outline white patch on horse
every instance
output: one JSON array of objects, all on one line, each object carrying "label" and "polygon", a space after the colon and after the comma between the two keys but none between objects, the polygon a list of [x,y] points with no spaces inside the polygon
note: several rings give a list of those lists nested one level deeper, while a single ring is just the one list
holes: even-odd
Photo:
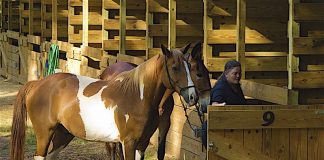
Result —
[{"label": "white patch on horse", "polygon": [[103,90],[106,86],[100,89],[98,93],[90,97],[83,96],[84,89],[90,84],[99,80],[87,77],[81,76],[76,76],[79,80],[79,84],[78,97],[80,105],[80,113],[82,120],[84,124],[86,136],[85,139],[90,140],[101,141],[108,142],[106,141],[115,142],[119,142],[120,134],[115,121],[114,112],[118,105],[112,106],[105,106],[105,104],[102,100],[101,95]]},{"label": "white patch on horse", "polygon": [[144,78],[142,74],[140,77],[140,99],[143,100],[144,96],[144,81],[143,83],[144,79],[143,81]]},{"label": "white patch on horse", "polygon": [[140,160],[141,158],[141,153],[140,155],[139,150],[136,150],[135,160]]},{"label": "white patch on horse", "polygon": [[129,115],[127,114],[125,114],[126,122],[126,124],[129,119]]},{"label": "white patch on horse", "polygon": [[184,61],[184,63],[187,74],[188,88],[189,86],[190,88],[189,89],[189,95],[195,94],[195,88],[194,87],[190,87],[191,86],[194,86],[194,84],[191,78],[190,72],[189,69],[187,62]]},{"label": "white patch on horse", "polygon": [[34,156],[34,160],[44,160],[45,158],[46,157],[38,156]]},{"label": "white patch on horse", "polygon": [[117,81],[122,82],[124,78],[123,77],[119,77],[114,80]]}]

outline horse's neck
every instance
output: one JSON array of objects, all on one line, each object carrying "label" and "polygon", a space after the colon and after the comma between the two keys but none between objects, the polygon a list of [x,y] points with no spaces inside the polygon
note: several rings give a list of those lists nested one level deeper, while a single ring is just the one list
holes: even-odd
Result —
[{"label": "horse's neck", "polygon": [[132,70],[127,72],[122,73],[117,76],[110,81],[112,84],[107,86],[113,87],[113,90],[117,90],[123,95],[132,97],[139,94],[140,98],[144,100],[144,94],[146,95],[145,97],[146,101],[156,101],[157,99],[162,99],[162,95],[160,98],[160,94],[164,95],[165,88],[161,81],[162,77],[163,67],[163,56],[159,55],[154,57]]}]

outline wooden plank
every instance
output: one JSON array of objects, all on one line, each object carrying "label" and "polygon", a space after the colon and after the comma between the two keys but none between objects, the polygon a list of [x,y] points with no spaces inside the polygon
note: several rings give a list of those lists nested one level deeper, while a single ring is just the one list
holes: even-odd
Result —
[{"label": "wooden plank", "polygon": [[303,72],[293,73],[293,87],[296,88],[324,88],[324,84],[323,82],[324,76],[324,72],[320,71],[309,71],[307,72]]},{"label": "wooden plank", "polygon": [[[208,30],[207,32],[208,36],[207,41],[208,44],[235,44],[236,40],[236,31],[234,30]],[[286,40],[285,39],[276,35],[270,35],[271,39],[267,38],[266,35],[262,35],[262,34],[255,30],[246,30],[246,39],[245,37],[246,44],[265,44],[278,43],[282,43]]]},{"label": "wooden plank", "polygon": [[28,9],[29,14],[28,25],[28,30],[29,34],[33,35],[34,33],[34,28],[33,30],[34,26],[33,28],[34,20],[34,15],[41,15],[39,14],[34,14],[34,6],[33,8],[34,4],[34,0],[29,0],[29,9],[28,7],[29,11]]},{"label": "wooden plank", "polygon": [[[102,25],[101,16],[99,15],[93,15],[89,14],[88,19],[89,17],[88,24],[89,25]],[[71,15],[69,16],[70,24],[73,25],[83,25],[83,19],[82,15]]]},{"label": "wooden plank", "polygon": [[27,42],[30,43],[38,45],[41,45],[41,37],[40,36],[36,36],[29,34],[27,36]]},{"label": "wooden plank", "polygon": [[294,17],[296,21],[323,21],[324,17],[323,18],[324,12],[323,7],[324,9],[324,3],[296,3],[295,6],[295,13]]},{"label": "wooden plank", "polygon": [[[176,29],[177,33],[176,33],[178,37],[185,37],[190,36],[188,37],[197,36],[202,37],[203,35],[203,26],[199,24],[192,24],[188,25],[176,25]],[[154,25],[149,25],[149,36],[168,36],[168,24],[152,24]]]},{"label": "wooden plank", "polygon": [[[102,31],[100,30],[89,30],[88,34],[89,36],[88,35],[89,40],[88,38],[88,43],[102,43],[102,33],[101,35]],[[82,32],[78,34],[69,34],[69,42],[72,43],[82,43],[82,34],[83,36]]]},{"label": "wooden plank", "polygon": [[151,3],[150,0],[146,0],[146,10],[145,14],[146,18],[146,23],[145,27],[146,33],[145,37],[146,39],[146,48],[145,55],[146,53],[145,58],[146,60],[150,58],[150,49],[153,48],[153,36],[152,38],[149,34],[149,26],[153,24],[153,13],[149,12],[150,8]]},{"label": "wooden plank", "polygon": [[[287,71],[286,65],[287,61],[287,57],[246,57],[246,71]],[[221,72],[224,70],[224,66],[227,61],[236,59],[233,57],[231,58],[210,58],[206,59],[206,66],[210,72]]]},{"label": "wooden plank", "polygon": [[[127,40],[126,43],[125,49],[128,50],[146,50],[145,40]],[[119,40],[104,40],[103,42],[104,50],[119,50],[118,43],[119,45]]]},{"label": "wooden plank", "polygon": [[20,35],[19,36],[19,32],[18,32],[7,30],[7,34],[6,34],[8,38],[17,39],[19,39]]},{"label": "wooden plank", "polygon": [[[288,98],[289,90],[284,88],[268,85],[262,84],[247,80],[243,80],[241,81],[241,85],[244,95],[247,96],[252,97],[256,99],[262,100],[278,104],[286,105],[290,102],[288,102]],[[272,94],[275,93],[277,94]]]},{"label": "wooden plank", "polygon": [[[77,7],[82,7],[83,5],[83,0],[69,0],[70,6]],[[102,3],[102,0],[91,0],[91,3],[89,3],[89,6],[94,7],[101,7]]]},{"label": "wooden plank", "polygon": [[[141,20],[127,20],[126,23],[126,30],[146,30],[146,25],[145,21]],[[117,30],[121,29],[119,27],[119,20],[113,19],[105,19],[104,22],[104,29],[107,30]]]},{"label": "wooden plank", "polygon": [[[271,128],[323,128],[324,116],[320,115],[323,110],[319,110],[313,109],[315,110],[305,109],[274,109],[268,110],[263,111],[257,110],[233,110],[215,111],[209,110],[208,117],[211,123],[208,126],[210,130],[217,129],[248,129]],[[276,116],[272,124],[268,126],[262,126],[266,123],[263,118],[263,117],[266,112],[271,112]]]},{"label": "wooden plank", "polygon": [[236,56],[236,60],[241,63],[242,79],[245,79],[245,37],[246,17],[246,0],[237,0],[237,17],[236,15],[237,26],[236,31],[237,29],[236,42],[236,52],[237,52]]},{"label": "wooden plank", "polygon": [[58,11],[57,8],[58,0],[52,0],[52,15],[51,13],[52,19],[52,38],[53,40],[57,40],[58,36],[57,32],[58,33],[57,27],[58,25],[57,26],[58,14],[57,16]]},{"label": "wooden plank", "polygon": [[294,55],[302,55],[319,54],[324,54],[324,38],[320,38],[304,37],[293,38],[294,42]]},{"label": "wooden plank", "polygon": [[119,10],[120,17],[119,21],[120,25],[119,35],[120,39],[118,42],[119,42],[119,54],[126,54],[126,44],[127,46],[126,37],[126,0],[120,0],[120,12]]},{"label": "wooden plank", "polygon": [[210,139],[210,143],[214,145],[213,146],[209,148],[208,155],[208,159],[212,159],[217,157],[215,156],[220,156],[226,159],[237,160],[258,160],[262,159],[266,160],[270,160],[272,158],[270,158],[259,152],[258,152],[244,148],[243,149],[243,145],[224,137],[220,136],[216,134],[213,134],[214,130],[208,130],[208,132]]},{"label": "wooden plank", "polygon": [[209,0],[204,0],[204,7],[203,24],[204,37],[203,50],[203,56],[205,60],[204,59],[204,64],[207,65],[207,60],[208,58],[212,58],[212,47],[207,43],[208,39],[208,30],[212,30],[213,28],[213,23],[212,18],[208,16],[209,14]]},{"label": "wooden plank", "polygon": [[169,28],[168,33],[168,48],[171,49],[177,48],[176,47],[176,21],[177,5],[176,0],[169,0],[169,14],[168,12],[169,19],[168,24]]},{"label": "wooden plank", "polygon": [[289,0],[289,12],[288,31],[288,66],[287,64],[288,70],[288,89],[292,89],[293,87],[293,72],[298,72],[298,62],[299,64],[298,58],[293,55],[297,52],[296,51],[294,37],[299,37],[299,33],[300,33],[299,29],[299,25],[296,23],[294,18],[295,12],[295,2],[298,0]]},{"label": "wooden plank", "polygon": [[[245,52],[245,56],[248,57],[285,57],[289,54],[286,52]],[[219,52],[219,56],[222,57],[234,57],[236,56],[236,52]]]},{"label": "wooden plank", "polygon": [[290,159],[307,159],[307,154],[304,153],[307,153],[307,129],[290,129],[289,141],[290,141],[289,147]]},{"label": "wooden plank", "polygon": [[102,57],[102,50],[97,48],[90,47],[82,45],[81,48],[81,55],[90,57],[95,60],[98,61],[100,61]]},{"label": "wooden plank", "polygon": [[134,64],[139,65],[144,62],[144,59],[143,58],[127,55],[121,54],[117,54],[117,60],[123,61],[125,62],[129,62]]},{"label": "wooden plank", "polygon": [[324,71],[324,65],[307,65],[307,71]]},{"label": "wooden plank", "polygon": [[309,37],[318,38],[324,38],[324,31],[308,31],[308,35]]},{"label": "wooden plank", "polygon": [[[89,40],[89,12],[88,0],[83,0],[82,3],[82,43],[84,46],[88,46]],[[100,20],[99,22],[101,22]]]}]

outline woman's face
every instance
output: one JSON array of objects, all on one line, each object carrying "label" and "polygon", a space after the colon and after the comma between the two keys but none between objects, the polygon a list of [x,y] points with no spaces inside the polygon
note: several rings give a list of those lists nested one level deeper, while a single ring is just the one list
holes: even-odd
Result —
[{"label": "woman's face", "polygon": [[239,84],[241,77],[241,67],[235,67],[231,69],[229,69],[229,70],[225,72],[225,76],[228,82],[232,84]]}]

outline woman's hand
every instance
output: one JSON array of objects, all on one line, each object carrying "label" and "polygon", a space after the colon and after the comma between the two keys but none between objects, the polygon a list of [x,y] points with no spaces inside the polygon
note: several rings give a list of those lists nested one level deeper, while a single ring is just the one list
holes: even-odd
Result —
[{"label": "woman's hand", "polygon": [[227,104],[224,102],[222,103],[214,102],[213,101],[212,106],[225,106]]}]

